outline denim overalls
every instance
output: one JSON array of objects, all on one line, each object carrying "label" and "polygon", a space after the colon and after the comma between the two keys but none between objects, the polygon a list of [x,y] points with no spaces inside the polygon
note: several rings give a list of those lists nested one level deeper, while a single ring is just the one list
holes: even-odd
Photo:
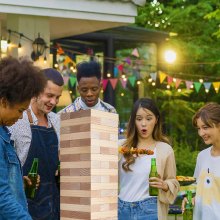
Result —
[{"label": "denim overalls", "polygon": [[27,158],[23,167],[24,175],[28,175],[30,169],[34,158],[39,158],[38,173],[40,176],[40,185],[36,192],[35,199],[28,199],[28,206],[29,212],[34,220],[56,220],[60,219],[60,208],[59,191],[57,187],[55,177],[55,173],[58,167],[58,140],[57,135],[53,127],[49,128],[32,124],[32,118],[29,112],[28,115],[32,133],[32,139],[30,147]]}]

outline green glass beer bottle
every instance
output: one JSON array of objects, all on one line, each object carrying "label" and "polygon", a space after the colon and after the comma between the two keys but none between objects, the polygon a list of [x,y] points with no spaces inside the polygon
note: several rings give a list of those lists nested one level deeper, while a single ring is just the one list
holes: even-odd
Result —
[{"label": "green glass beer bottle", "polygon": [[32,199],[35,197],[36,189],[37,180],[38,174],[38,158],[34,158],[31,168],[28,174],[28,176],[32,183],[32,185],[27,185],[25,189],[26,197]]},{"label": "green glass beer bottle", "polygon": [[188,202],[185,207],[185,210],[183,214],[183,220],[193,220],[193,212],[192,197],[192,191],[187,191],[187,198]]},{"label": "green glass beer bottle", "polygon": [[[156,177],[158,176],[156,162],[156,158],[151,158],[151,168],[149,176],[149,178],[152,177]],[[149,186],[149,195],[152,196],[158,196],[158,189],[151,186]]]}]

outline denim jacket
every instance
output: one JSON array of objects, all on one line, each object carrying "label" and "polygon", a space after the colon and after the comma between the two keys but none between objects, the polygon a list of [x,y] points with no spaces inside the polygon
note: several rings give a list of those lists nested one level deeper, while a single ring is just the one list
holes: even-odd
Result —
[{"label": "denim jacket", "polygon": [[28,212],[26,199],[23,186],[23,180],[21,168],[19,160],[17,156],[14,148],[10,140],[10,135],[6,127],[0,126],[0,220],[30,220],[32,219]]}]

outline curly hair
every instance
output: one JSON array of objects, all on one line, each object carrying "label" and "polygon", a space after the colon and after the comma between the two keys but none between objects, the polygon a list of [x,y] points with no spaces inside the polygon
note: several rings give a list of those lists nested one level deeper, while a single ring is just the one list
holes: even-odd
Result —
[{"label": "curly hair", "polygon": [[77,82],[79,82],[82,77],[95,77],[99,80],[101,80],[101,67],[100,63],[99,63],[95,61],[91,61],[87,62],[88,61],[84,61],[82,62],[77,64],[76,68],[77,70]]},{"label": "curly hair", "polygon": [[33,97],[38,96],[43,90],[46,84],[46,79],[42,72],[39,68],[34,66],[31,62],[26,59],[18,59],[10,57],[7,57],[0,60],[0,98],[4,98],[8,101],[10,105],[21,103],[29,100]]}]

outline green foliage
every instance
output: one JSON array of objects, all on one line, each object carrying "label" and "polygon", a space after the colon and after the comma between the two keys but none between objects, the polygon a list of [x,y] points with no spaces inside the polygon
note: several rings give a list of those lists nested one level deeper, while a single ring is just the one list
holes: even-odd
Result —
[{"label": "green foliage", "polygon": [[175,155],[177,170],[177,175],[192,176],[193,176],[194,171],[196,162],[196,159],[199,152],[198,150],[193,150],[193,148],[197,149],[198,148],[197,144],[196,146],[193,146],[187,145],[188,143],[174,141],[173,147]]},{"label": "green foliage", "polygon": [[[219,21],[220,13],[218,7],[220,3],[216,0],[178,1],[180,0],[163,1],[161,0],[154,4],[152,3],[153,1],[146,3],[145,7],[139,8],[136,25],[152,29],[162,30],[168,32],[174,32],[178,34],[178,36],[170,39],[166,44],[178,52],[177,56],[179,60],[175,65],[178,66],[177,70],[192,73],[198,73],[201,75],[207,75],[207,73],[211,74],[215,76],[220,74],[220,66],[216,64],[214,65],[207,64],[199,65],[199,63],[215,62],[219,62],[219,54],[220,42],[216,36],[220,36],[220,33],[215,31],[219,29]],[[185,63],[198,63],[198,65],[188,65],[186,69],[183,64]],[[215,19],[206,19],[215,17]]]}]

